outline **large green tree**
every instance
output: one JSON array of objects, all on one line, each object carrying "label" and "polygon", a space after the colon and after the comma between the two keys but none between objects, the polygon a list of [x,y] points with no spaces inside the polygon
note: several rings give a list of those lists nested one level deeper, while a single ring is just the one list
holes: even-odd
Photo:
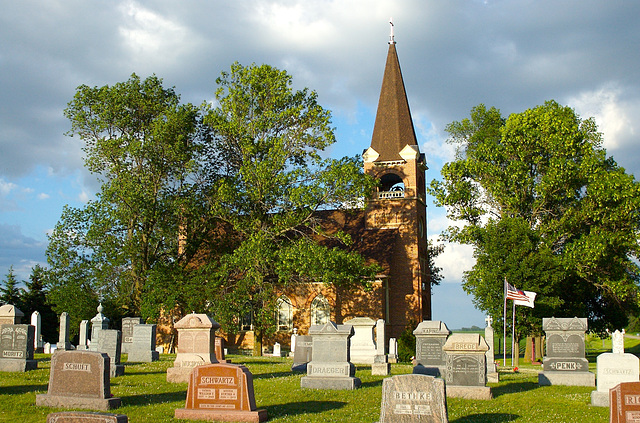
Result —
[{"label": "large green tree", "polygon": [[376,269],[365,264],[361,256],[343,247],[350,243],[349,237],[342,233],[332,234],[344,244],[332,249],[320,243],[325,236],[315,214],[322,209],[354,207],[357,199],[368,195],[374,182],[363,174],[359,158],[322,159],[321,152],[336,141],[330,123],[330,112],[319,106],[316,93],[307,89],[293,90],[291,77],[284,71],[265,65],[244,66],[235,63],[217,79],[216,107],[209,110],[205,118],[212,135],[208,150],[208,160],[222,175],[211,198],[210,213],[236,235],[233,251],[223,256],[215,281],[217,295],[213,304],[217,319],[232,325],[234,317],[252,313],[256,339],[254,353],[261,354],[261,339],[275,329],[275,306],[278,293],[292,284],[311,281],[341,285],[364,284],[374,276]]},{"label": "large green tree", "polygon": [[505,278],[518,288],[538,292],[535,308],[518,307],[518,333],[534,333],[539,326],[541,317],[588,317],[593,330],[625,326],[627,313],[637,308],[639,297],[638,238],[640,226],[640,184],[611,158],[602,147],[602,138],[593,119],[581,119],[572,109],[550,101],[543,105],[503,118],[498,110],[481,105],[472,109],[470,118],[449,124],[450,141],[457,146],[456,159],[442,167],[442,180],[432,180],[431,191],[438,204],[446,207],[449,218],[458,223],[443,234],[449,241],[472,245],[477,264],[464,275],[463,286],[479,308],[495,316],[502,316],[503,284]]},{"label": "large green tree", "polygon": [[12,266],[10,266],[7,274],[2,282],[2,286],[0,289],[0,303],[5,304],[9,304],[13,305],[19,309],[22,309],[22,296],[23,292],[18,285],[18,281]]},{"label": "large green tree", "polygon": [[[67,311],[78,319],[91,317],[99,300],[104,302],[106,312],[114,319],[124,315],[157,315],[162,307],[169,310],[189,297],[181,284],[174,284],[169,295],[162,296],[168,278],[178,278],[191,262],[198,248],[192,246],[207,239],[202,228],[207,222],[201,193],[207,182],[199,171],[199,149],[206,134],[202,131],[199,109],[190,104],[181,104],[175,89],[163,87],[161,79],[152,76],[143,80],[134,74],[126,82],[98,87],[80,86],[64,113],[71,123],[70,136],[79,136],[84,143],[85,165],[102,183],[96,198],[81,208],[66,207],[50,238],[47,254],[51,270],[50,295],[58,312]],[[180,234],[191,243],[179,248]],[[198,294],[203,290],[189,290],[189,294]]]}]

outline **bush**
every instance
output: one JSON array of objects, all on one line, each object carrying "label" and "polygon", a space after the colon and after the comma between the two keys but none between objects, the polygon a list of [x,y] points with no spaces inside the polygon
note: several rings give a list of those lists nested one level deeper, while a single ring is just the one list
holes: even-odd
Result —
[{"label": "bush", "polygon": [[398,339],[398,358],[400,362],[411,362],[411,358],[415,356],[416,346],[416,339],[413,333],[414,327],[416,326],[415,322],[411,321],[407,326]]}]

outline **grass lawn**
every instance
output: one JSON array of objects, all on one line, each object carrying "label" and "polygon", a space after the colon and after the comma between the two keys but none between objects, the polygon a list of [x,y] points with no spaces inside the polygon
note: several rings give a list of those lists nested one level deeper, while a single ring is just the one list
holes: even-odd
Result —
[{"label": "grass lawn", "polygon": [[[257,408],[267,408],[270,422],[376,422],[379,418],[383,376],[371,376],[370,366],[359,366],[356,374],[362,381],[362,387],[354,391],[305,390],[300,388],[301,374],[290,373],[291,359],[229,355],[233,362],[246,365],[253,374]],[[459,423],[482,422],[564,422],[595,423],[608,421],[608,408],[590,407],[590,393],[594,388],[585,387],[537,386],[537,372],[541,366],[525,366],[517,373],[503,373],[499,384],[491,384],[494,397],[491,401],[448,399],[449,421]],[[113,412],[126,414],[131,422],[184,422],[173,419],[174,409],[184,407],[187,385],[166,383],[166,368],[171,367],[175,355],[162,355],[159,362],[139,364],[126,364],[125,375],[111,380],[113,395],[121,398],[123,406]],[[50,363],[50,355],[37,354],[38,370],[22,373],[0,373],[0,422],[44,423],[49,412],[65,410],[35,406],[35,395],[47,391]],[[392,364],[392,374],[410,373],[412,368],[406,364]]]}]

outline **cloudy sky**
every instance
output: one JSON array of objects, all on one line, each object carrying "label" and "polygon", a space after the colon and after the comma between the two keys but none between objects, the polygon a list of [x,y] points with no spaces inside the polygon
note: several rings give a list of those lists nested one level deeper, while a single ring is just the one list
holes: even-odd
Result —
[{"label": "cloudy sky", "polygon": [[[467,117],[471,108],[480,103],[499,108],[505,116],[554,99],[573,108],[583,117],[595,117],[605,137],[606,150],[629,172],[639,176],[637,133],[640,129],[640,24],[640,2],[617,1],[485,0],[428,1],[424,0],[367,0],[119,1],[18,1],[0,0],[0,278],[4,278],[11,264],[21,280],[27,278],[33,265],[45,263],[46,234],[54,227],[65,204],[80,206],[96,193],[95,177],[84,172],[80,140],[63,135],[70,128],[62,112],[80,84],[99,86],[124,81],[134,72],[143,78],[155,74],[164,79],[165,86],[174,86],[184,102],[198,104],[213,97],[216,77],[236,60],[245,65],[266,63],[289,71],[297,88],[308,87],[318,92],[321,104],[332,111],[338,139],[329,154],[335,157],[358,154],[369,146],[388,45],[389,17],[393,17],[398,52],[421,150],[427,154],[430,168],[427,179],[438,178],[441,165],[452,158],[443,129],[447,123]],[[484,317],[460,288],[462,273],[474,264],[468,247],[449,244],[437,263],[444,269],[445,281],[434,292],[434,319],[444,321],[452,328],[484,324]],[[433,239],[447,226],[445,211],[429,203],[429,233]]]}]

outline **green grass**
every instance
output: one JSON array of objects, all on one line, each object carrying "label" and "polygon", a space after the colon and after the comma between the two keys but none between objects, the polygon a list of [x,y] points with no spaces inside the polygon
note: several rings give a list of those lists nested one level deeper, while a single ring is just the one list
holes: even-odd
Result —
[{"label": "green grass", "polygon": [[[362,381],[362,387],[354,391],[305,390],[300,388],[300,380],[303,375],[290,373],[291,360],[283,358],[235,356],[228,356],[236,363],[245,364],[254,376],[254,389],[258,408],[267,408],[270,422],[373,422],[379,420],[382,376],[371,376],[370,367],[360,365],[356,374]],[[490,384],[495,398],[490,401],[479,401],[450,398],[448,402],[449,420],[456,423],[487,422],[563,422],[595,423],[608,421],[608,409],[590,406],[590,392],[594,389],[587,387],[538,387],[536,370],[540,367],[520,366],[520,373],[502,373],[500,384]],[[124,376],[112,379],[112,394],[122,399],[123,406],[113,412],[127,414],[131,423],[148,422],[182,422],[173,418],[174,409],[184,407],[187,385],[166,383],[166,369],[172,366],[174,355],[163,355],[159,362],[139,364],[127,364]],[[38,370],[22,373],[0,373],[0,422],[43,423],[48,413],[65,410],[34,406],[37,393],[46,393],[50,366],[50,355],[37,354]],[[392,364],[392,374],[411,373],[411,366],[405,364]]]}]

